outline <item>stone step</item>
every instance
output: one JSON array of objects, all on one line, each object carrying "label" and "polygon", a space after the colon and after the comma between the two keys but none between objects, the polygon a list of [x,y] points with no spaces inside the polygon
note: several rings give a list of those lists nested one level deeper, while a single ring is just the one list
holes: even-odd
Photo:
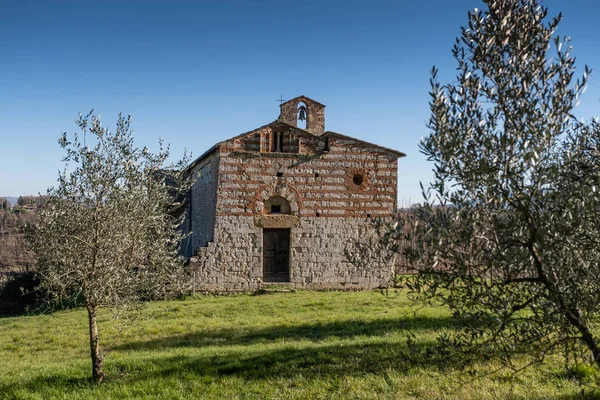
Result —
[{"label": "stone step", "polygon": [[255,291],[254,294],[255,295],[269,294],[276,293],[296,293],[296,289],[292,288],[288,289],[282,288],[271,288],[265,287],[263,284],[263,286]]}]

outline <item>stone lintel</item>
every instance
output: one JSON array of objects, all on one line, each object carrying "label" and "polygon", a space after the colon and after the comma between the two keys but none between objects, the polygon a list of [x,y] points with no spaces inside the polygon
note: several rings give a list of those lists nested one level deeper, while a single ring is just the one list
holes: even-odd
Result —
[{"label": "stone lintel", "polygon": [[297,227],[299,222],[299,217],[292,215],[274,215],[262,215],[256,216],[255,221],[255,226],[263,228],[290,228]]}]

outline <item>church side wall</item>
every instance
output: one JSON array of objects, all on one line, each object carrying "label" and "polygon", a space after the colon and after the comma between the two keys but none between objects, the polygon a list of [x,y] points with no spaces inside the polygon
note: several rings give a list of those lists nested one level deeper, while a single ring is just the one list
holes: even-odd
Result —
[{"label": "church side wall", "polygon": [[184,255],[188,257],[192,256],[198,248],[205,246],[214,239],[214,233],[216,212],[217,194],[219,171],[219,153],[216,151],[201,162],[195,167],[192,173],[197,177],[191,189],[190,199],[187,210],[187,214],[184,233],[192,232],[184,244]]}]

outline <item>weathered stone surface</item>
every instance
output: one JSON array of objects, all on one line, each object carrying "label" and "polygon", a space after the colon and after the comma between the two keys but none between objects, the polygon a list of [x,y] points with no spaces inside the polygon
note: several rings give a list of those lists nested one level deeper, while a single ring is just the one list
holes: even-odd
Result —
[{"label": "weathered stone surface", "polygon": [[[297,228],[291,228],[290,284],[296,288],[317,289],[331,288],[338,289],[362,289],[375,288],[388,285],[393,276],[393,265],[380,265],[375,261],[365,266],[356,266],[346,259],[345,250],[350,250],[361,236],[361,230],[372,229],[369,220],[362,218],[340,218],[332,219],[313,217],[301,219]],[[196,270],[196,290],[216,291],[237,290],[254,290],[261,287],[263,274],[262,253],[262,228],[255,227],[253,218],[240,216],[234,217],[218,216],[216,222],[216,242],[198,249],[197,255],[190,260],[190,266]]]},{"label": "weathered stone surface", "polygon": [[299,218],[294,215],[259,215],[255,217],[255,226],[262,228],[290,228],[297,227],[299,223]]},{"label": "weathered stone surface", "polygon": [[183,229],[186,234],[192,232],[192,227],[202,227],[202,229],[195,229],[192,234],[185,239],[182,245],[184,255],[189,257],[194,254],[195,250],[213,240],[218,192],[219,158],[219,152],[214,152],[199,163],[192,170],[192,175],[198,177],[191,188],[190,199],[187,206],[186,219],[183,224]]},{"label": "weathered stone surface", "polygon": [[280,118],[287,123],[297,128],[298,120],[298,107],[300,103],[303,103],[306,108],[306,130],[311,133],[317,135],[323,135],[325,131],[325,106],[311,99],[304,96],[299,96],[280,105]]},{"label": "weathered stone surface", "polygon": [[[289,228],[289,284],[297,288],[367,289],[387,285],[392,277],[394,267],[375,260],[364,265],[354,265],[346,258],[346,252],[372,229],[371,218],[388,218],[395,214],[397,194],[397,160],[402,153],[332,132],[324,132],[324,105],[302,96],[282,104],[280,119],[268,125],[218,144],[212,153],[196,161],[192,169],[200,175],[192,189],[185,230],[193,232],[185,245],[185,253],[190,259],[190,265],[196,272],[196,290],[254,290],[261,287],[264,278],[263,229]],[[295,129],[297,108],[300,101],[307,105],[307,132]]]}]

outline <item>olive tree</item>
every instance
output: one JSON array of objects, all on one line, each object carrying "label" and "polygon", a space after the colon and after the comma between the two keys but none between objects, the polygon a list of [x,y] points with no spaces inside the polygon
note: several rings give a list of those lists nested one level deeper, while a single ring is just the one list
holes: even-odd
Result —
[{"label": "olive tree", "polygon": [[545,355],[560,350],[572,355],[590,354],[593,362],[600,365],[600,352],[597,326],[600,306],[600,125],[594,120],[588,123],[578,122],[573,118],[573,110],[585,88],[589,72],[586,66],[580,78],[575,78],[575,59],[571,54],[570,39],[555,35],[562,15],[550,19],[538,0],[488,0],[481,10],[476,9],[468,14],[468,25],[463,27],[452,51],[458,70],[455,80],[446,84],[439,83],[436,69],[432,69],[429,134],[420,144],[421,150],[434,165],[434,179],[430,186],[424,189],[425,202],[413,232],[427,252],[412,251],[416,275],[408,281],[409,287],[421,297],[440,300],[457,316],[469,321],[467,328],[443,340],[447,347],[463,354],[490,356],[496,354],[510,365],[516,354],[529,354],[532,362],[543,360]]},{"label": "olive tree", "polygon": [[186,189],[186,181],[181,172],[186,159],[171,167],[164,167],[170,152],[167,146],[160,145],[160,150],[155,154],[144,148],[135,148],[130,117],[119,116],[115,132],[102,126],[99,116],[91,113],[76,120],[82,133],[71,135],[63,134],[58,143],[66,151],[65,168],[59,175],[57,186],[48,190],[49,206],[40,211],[40,221],[32,237],[33,247],[39,256],[37,269],[42,279],[42,289],[56,299],[67,298],[80,300],[87,310],[93,379],[100,383],[103,379],[103,355],[99,345],[98,310],[103,307],[119,309],[140,305],[141,301],[163,296],[176,289],[183,276],[183,261],[178,254],[178,248],[182,235],[178,229],[180,219],[175,217],[184,196],[177,195]]}]

